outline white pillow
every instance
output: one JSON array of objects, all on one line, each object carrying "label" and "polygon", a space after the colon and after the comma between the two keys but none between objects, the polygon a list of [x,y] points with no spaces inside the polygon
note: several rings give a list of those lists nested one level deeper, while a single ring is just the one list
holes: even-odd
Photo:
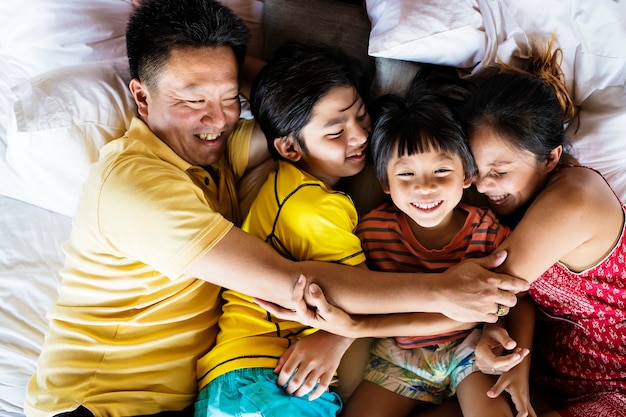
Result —
[{"label": "white pillow", "polygon": [[136,105],[128,89],[129,73],[126,57],[118,59],[85,64],[54,70],[15,86],[12,90],[16,97],[14,126],[7,133],[8,144],[6,156],[10,173],[0,177],[0,194],[31,203],[69,216],[73,214],[84,179],[91,163],[97,160],[100,147],[109,141],[123,135],[136,111]]},{"label": "white pillow", "polygon": [[572,153],[582,165],[593,167],[602,173],[622,202],[626,202],[626,137],[624,132],[626,125],[626,88],[622,86],[614,86],[600,90],[596,90],[582,103],[580,111],[580,124],[571,126],[573,131],[572,144]]},{"label": "white pillow", "polygon": [[34,0],[24,1],[6,0],[0,2],[0,183],[0,193],[16,198],[28,192],[24,190],[25,185],[6,162],[7,140],[7,132],[14,123],[12,119],[15,98],[11,88],[17,84],[50,70],[61,67],[125,56],[125,29],[128,16],[132,9],[131,0]]},{"label": "white pillow", "polygon": [[366,4],[371,26],[368,52],[372,56],[453,66],[461,68],[472,68],[483,58],[486,41],[482,18],[475,0],[368,0]]},{"label": "white pillow", "polygon": [[560,0],[499,0],[477,0],[484,18],[488,42],[484,59],[480,66],[486,67],[500,61],[511,62],[512,57],[527,57],[532,43],[547,41],[554,33],[557,46],[563,50],[562,68],[570,91],[580,110],[579,125],[572,132],[573,153],[580,163],[596,169],[602,173],[621,199],[626,202],[626,146],[624,131],[626,124],[626,26],[623,21],[626,16],[626,2],[564,2]]}]

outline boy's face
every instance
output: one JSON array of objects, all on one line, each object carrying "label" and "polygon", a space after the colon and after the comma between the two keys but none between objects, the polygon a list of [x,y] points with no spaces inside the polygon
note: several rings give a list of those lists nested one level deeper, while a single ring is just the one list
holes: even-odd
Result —
[{"label": "boy's face", "polygon": [[342,178],[355,175],[363,169],[365,164],[365,150],[371,126],[371,121],[364,104],[354,88],[350,87],[334,87],[317,102],[313,109],[310,121],[302,130],[302,135],[306,148],[306,152],[298,148],[300,159],[296,162],[298,166],[325,183],[332,187]]},{"label": "boy's face", "polygon": [[471,179],[465,179],[462,161],[457,155],[449,155],[435,151],[398,157],[396,148],[392,153],[392,157],[387,165],[388,185],[383,187],[384,191],[390,195],[395,205],[408,216],[418,225],[424,228],[430,228],[447,225],[451,220],[455,208],[461,200],[463,194],[463,190],[471,185]]}]

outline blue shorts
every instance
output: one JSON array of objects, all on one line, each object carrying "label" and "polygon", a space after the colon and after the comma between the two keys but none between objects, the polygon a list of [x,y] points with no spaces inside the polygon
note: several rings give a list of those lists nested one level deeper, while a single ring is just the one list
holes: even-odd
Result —
[{"label": "blue shorts", "polygon": [[195,402],[195,417],[224,417],[229,416],[244,417],[253,416],[276,417],[292,416],[315,417],[330,417],[337,416],[342,407],[341,398],[334,392],[325,392],[320,398],[310,402],[307,397],[297,397],[287,393],[276,384],[277,376],[271,368],[247,368],[232,371],[218,377],[201,390]]}]

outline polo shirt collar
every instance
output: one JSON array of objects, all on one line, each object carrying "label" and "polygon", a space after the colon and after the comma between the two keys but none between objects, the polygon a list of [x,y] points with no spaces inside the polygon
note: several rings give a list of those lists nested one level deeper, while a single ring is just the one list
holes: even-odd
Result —
[{"label": "polo shirt collar", "polygon": [[195,166],[191,164],[183,159],[167,145],[164,141],[157,137],[143,121],[137,117],[133,117],[128,131],[127,136],[131,138],[141,138],[142,142],[159,158],[175,166],[182,171],[186,171]]}]

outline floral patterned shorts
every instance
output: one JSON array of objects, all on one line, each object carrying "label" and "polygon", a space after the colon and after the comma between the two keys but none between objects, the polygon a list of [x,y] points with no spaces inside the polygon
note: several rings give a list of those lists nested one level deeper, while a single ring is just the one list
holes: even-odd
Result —
[{"label": "floral patterned shorts", "polygon": [[481,334],[480,329],[474,329],[466,338],[431,346],[412,349],[403,349],[397,346],[394,338],[377,339],[372,346],[370,360],[365,373],[365,379],[398,394],[417,400],[438,404],[447,398],[455,394],[457,385],[467,376],[478,371],[474,359],[474,351]]}]

